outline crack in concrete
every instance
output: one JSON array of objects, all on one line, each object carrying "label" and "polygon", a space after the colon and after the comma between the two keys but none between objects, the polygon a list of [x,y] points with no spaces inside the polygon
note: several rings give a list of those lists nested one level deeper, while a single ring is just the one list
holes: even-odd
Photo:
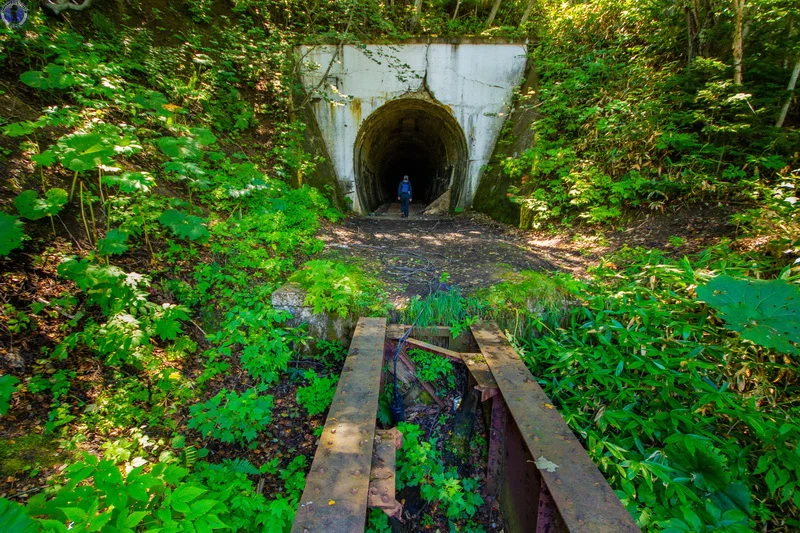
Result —
[{"label": "crack in concrete", "polygon": [[429,86],[428,85],[427,80],[429,64],[429,56],[431,44],[429,41],[426,45],[425,56],[425,61],[424,72],[420,87],[419,87],[418,91],[423,90],[429,95],[433,96]]},{"label": "crack in concrete", "polygon": [[505,90],[506,88],[502,86],[490,84],[482,81],[469,78],[460,74],[457,70],[452,67],[448,66],[447,69],[451,71],[458,77],[464,80],[471,82],[480,84],[488,87],[501,89]]}]

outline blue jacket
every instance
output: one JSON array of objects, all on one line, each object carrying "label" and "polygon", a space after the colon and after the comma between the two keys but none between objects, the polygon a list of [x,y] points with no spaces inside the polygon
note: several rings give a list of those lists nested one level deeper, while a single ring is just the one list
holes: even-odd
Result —
[{"label": "blue jacket", "polygon": [[398,197],[402,197],[403,193],[404,186],[407,186],[405,192],[408,194],[409,198],[412,197],[412,187],[410,182],[401,181],[398,187]]}]

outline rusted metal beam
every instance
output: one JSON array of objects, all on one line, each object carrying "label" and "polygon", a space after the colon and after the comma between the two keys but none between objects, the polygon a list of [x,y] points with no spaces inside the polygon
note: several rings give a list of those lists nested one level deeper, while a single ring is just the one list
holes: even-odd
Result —
[{"label": "rusted metal beam", "polygon": [[496,500],[499,486],[501,481],[500,477],[502,473],[502,456],[505,445],[506,422],[507,412],[502,397],[497,395],[492,399],[490,415],[489,443],[487,473],[487,494],[494,500],[493,504],[497,504]]},{"label": "rusted metal beam", "polygon": [[[477,347],[472,336],[467,329],[454,338],[452,335],[452,328],[443,326],[428,326],[426,327],[414,327],[413,331],[411,335],[418,340],[422,340],[431,344],[444,347],[456,352],[466,352],[477,351]],[[408,325],[400,325],[395,324],[387,326],[387,340],[397,340],[412,326]]]},{"label": "rusted metal beam", "polygon": [[398,355],[399,360],[409,369],[414,377],[437,404],[439,407],[444,408],[445,404],[437,395],[432,386],[418,377],[414,363],[401,351]]},{"label": "rusted metal beam", "polygon": [[[451,337],[451,328],[442,326],[420,327],[415,326],[412,334],[419,338],[432,337]],[[387,326],[386,334],[388,339],[393,340],[399,339],[412,325],[392,324]]]},{"label": "rusted metal beam", "polygon": [[446,348],[438,346],[410,337],[406,341],[407,345],[437,354],[456,362],[461,362],[461,357],[459,352],[456,352]]},{"label": "rusted metal beam", "polygon": [[[566,531],[602,533],[640,532],[627,511],[580,443],[499,329],[495,323],[483,323],[471,326],[472,332],[498,385],[506,406],[522,441],[525,460],[540,465],[537,471],[549,492],[558,515],[557,521]],[[510,457],[503,471],[506,476],[512,475],[515,468],[524,468],[524,463],[516,466]],[[509,528],[509,531],[530,531],[535,524],[529,523],[516,525],[523,529]]]},{"label": "rusted metal beam", "polygon": [[306,483],[292,529],[292,533],[322,533],[362,531],[365,526],[380,380],[386,325],[386,318],[360,318],[356,327],[349,351]]}]

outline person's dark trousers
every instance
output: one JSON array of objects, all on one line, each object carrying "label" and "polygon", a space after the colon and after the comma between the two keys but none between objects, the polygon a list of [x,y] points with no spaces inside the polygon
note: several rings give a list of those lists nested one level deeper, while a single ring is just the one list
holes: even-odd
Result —
[{"label": "person's dark trousers", "polygon": [[403,215],[403,216],[408,217],[409,213],[409,209],[410,197],[408,194],[401,194],[400,198],[401,206],[401,211]]}]

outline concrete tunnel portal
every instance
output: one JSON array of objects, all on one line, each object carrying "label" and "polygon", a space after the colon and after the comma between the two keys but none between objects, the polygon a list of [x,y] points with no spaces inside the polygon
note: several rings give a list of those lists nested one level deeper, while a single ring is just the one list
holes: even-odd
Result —
[{"label": "concrete tunnel portal", "polygon": [[401,98],[388,102],[376,110],[365,120],[358,133],[354,148],[355,183],[360,204],[365,211],[372,212],[383,204],[397,201],[397,186],[404,175],[409,175],[412,183],[414,204],[427,204],[437,199],[450,188],[453,204],[458,199],[464,184],[468,166],[468,150],[465,136],[459,124],[446,107],[420,98]]}]

